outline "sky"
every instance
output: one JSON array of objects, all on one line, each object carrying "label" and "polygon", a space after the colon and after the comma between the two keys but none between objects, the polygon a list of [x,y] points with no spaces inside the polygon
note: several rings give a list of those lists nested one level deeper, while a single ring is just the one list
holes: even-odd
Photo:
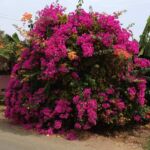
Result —
[{"label": "sky", "polygon": [[[101,12],[105,12],[111,14],[114,12],[123,10],[127,10],[127,12],[120,17],[120,20],[123,25],[123,27],[127,27],[127,26],[132,23],[136,23],[135,24],[131,29],[133,32],[134,36],[138,41],[139,39],[140,34],[142,34],[147,19],[150,14],[150,0],[84,0],[84,3],[83,8],[87,10],[89,10],[89,6],[92,6],[93,10],[96,11]],[[25,12],[29,12],[33,14],[33,16],[35,16],[37,11],[41,10],[42,9],[47,5],[49,5],[53,2],[55,2],[55,0],[0,0],[0,30],[4,30],[6,33],[11,34],[15,32],[16,32],[16,30],[12,25],[12,24],[16,24],[20,26],[22,26],[21,17]],[[59,0],[60,4],[67,8],[66,12],[68,12],[73,11],[76,7],[78,0]]]}]

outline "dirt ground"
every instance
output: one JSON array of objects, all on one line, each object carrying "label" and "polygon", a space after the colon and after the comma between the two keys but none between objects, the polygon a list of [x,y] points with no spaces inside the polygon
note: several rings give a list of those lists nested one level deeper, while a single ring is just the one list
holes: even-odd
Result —
[{"label": "dirt ground", "polygon": [[83,139],[73,141],[69,141],[64,138],[57,135],[49,136],[49,137],[36,134],[36,133],[22,129],[22,128],[11,123],[11,122],[4,118],[3,113],[3,111],[4,107],[0,106],[0,150],[143,150],[142,146],[146,141],[150,135],[150,125],[139,127],[131,131],[122,131],[110,136],[99,135],[92,133],[85,133],[85,135]]}]

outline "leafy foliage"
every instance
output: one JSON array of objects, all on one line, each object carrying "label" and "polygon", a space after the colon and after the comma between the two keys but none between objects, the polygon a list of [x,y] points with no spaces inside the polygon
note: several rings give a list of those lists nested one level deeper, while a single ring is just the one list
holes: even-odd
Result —
[{"label": "leafy foliage", "polygon": [[150,16],[147,21],[147,23],[143,32],[143,33],[140,38],[140,47],[141,51],[139,55],[146,58],[150,58]]},{"label": "leafy foliage", "polygon": [[1,45],[0,50],[0,71],[4,71],[9,72],[17,60],[17,59],[20,54],[22,47],[23,49],[23,44],[20,40],[17,34],[18,33],[15,33],[11,36],[7,34],[2,33],[0,37],[0,41]]}]

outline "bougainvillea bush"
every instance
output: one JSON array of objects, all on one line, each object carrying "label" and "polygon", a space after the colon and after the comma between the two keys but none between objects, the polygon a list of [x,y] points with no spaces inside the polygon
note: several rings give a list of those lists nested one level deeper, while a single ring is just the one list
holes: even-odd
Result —
[{"label": "bougainvillea bush", "polygon": [[72,129],[83,130],[87,130],[102,124],[120,126],[133,122],[141,122],[149,119],[149,112],[146,98],[145,100],[146,80],[142,75],[133,73],[134,68],[150,67],[150,61],[136,57],[139,51],[138,42],[131,38],[131,33],[125,29],[121,27],[120,23],[116,15],[109,15],[96,12],[87,12],[80,8],[68,14],[65,14],[65,9],[57,3],[40,11],[38,17],[29,33],[30,38],[28,46],[24,50],[16,65],[14,66],[6,95],[6,109],[5,113],[6,117],[27,128],[31,128],[43,134],[51,134]]}]

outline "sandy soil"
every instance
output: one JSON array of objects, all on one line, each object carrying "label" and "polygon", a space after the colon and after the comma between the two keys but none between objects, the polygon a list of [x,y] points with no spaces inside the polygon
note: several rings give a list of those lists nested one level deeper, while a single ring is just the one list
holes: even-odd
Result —
[{"label": "sandy soil", "polygon": [[135,137],[131,135],[129,137],[127,134],[120,136],[120,134],[116,135],[116,137],[108,137],[101,135],[97,135],[93,134],[89,136],[85,139],[73,141],[69,141],[65,139],[62,137],[54,135],[53,136],[45,137],[47,136],[38,135],[32,132],[28,131],[25,130],[18,126],[14,125],[4,118],[3,113],[3,107],[0,107],[0,150],[142,150],[141,142],[138,142],[142,140],[139,137],[139,141],[137,140],[139,135],[135,138]]}]

